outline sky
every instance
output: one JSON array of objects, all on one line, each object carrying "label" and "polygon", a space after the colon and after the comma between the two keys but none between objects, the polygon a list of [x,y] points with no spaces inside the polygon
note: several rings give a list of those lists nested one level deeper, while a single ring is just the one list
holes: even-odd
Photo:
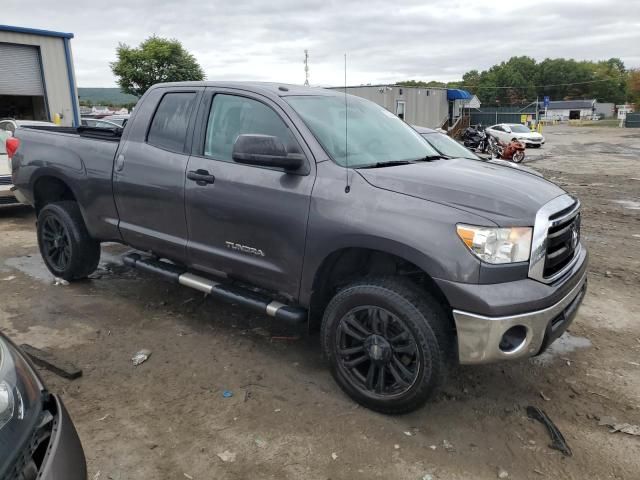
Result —
[{"label": "sky", "polygon": [[0,23],[74,33],[72,45],[78,87],[114,87],[117,83],[109,67],[119,42],[134,46],[152,34],[177,39],[192,53],[203,68],[208,80],[249,80],[304,83],[304,50],[309,49],[310,80],[312,85],[344,85],[344,55],[347,54],[347,81],[348,85],[388,83],[404,80],[459,80],[467,70],[482,70],[516,55],[528,55],[538,60],[557,57],[596,60],[619,56],[629,68],[640,67],[640,0],[487,0],[472,2],[449,0],[353,0],[238,0],[234,2],[215,0],[183,0],[176,2],[157,0],[111,0],[107,2],[2,0]]}]

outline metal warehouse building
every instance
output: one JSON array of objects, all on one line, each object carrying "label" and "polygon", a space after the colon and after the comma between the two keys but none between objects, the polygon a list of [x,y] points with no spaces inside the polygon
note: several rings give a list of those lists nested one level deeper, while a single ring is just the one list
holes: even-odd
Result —
[{"label": "metal warehouse building", "polygon": [[0,118],[9,118],[52,121],[59,115],[61,125],[76,127],[79,123],[79,110],[74,69],[70,41],[74,34],[3,25],[0,25]]},{"label": "metal warehouse building", "polygon": [[[433,128],[441,127],[447,123],[449,118],[449,107],[446,88],[409,87],[394,85],[364,85],[362,86],[347,86],[347,93],[356,96],[372,101],[388,110],[404,120],[409,124]],[[335,87],[334,90],[344,91],[344,87]]]}]

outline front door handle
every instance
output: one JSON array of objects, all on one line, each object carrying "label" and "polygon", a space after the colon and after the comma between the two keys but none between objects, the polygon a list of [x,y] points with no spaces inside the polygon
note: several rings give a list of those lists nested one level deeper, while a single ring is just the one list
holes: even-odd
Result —
[{"label": "front door handle", "polygon": [[116,160],[115,170],[119,172],[123,170],[125,161],[125,158],[123,154],[119,154]]},{"label": "front door handle", "polygon": [[216,178],[207,171],[202,169],[199,169],[195,171],[187,171],[187,177],[188,179],[196,182],[199,186],[204,186],[208,184],[213,184]]}]

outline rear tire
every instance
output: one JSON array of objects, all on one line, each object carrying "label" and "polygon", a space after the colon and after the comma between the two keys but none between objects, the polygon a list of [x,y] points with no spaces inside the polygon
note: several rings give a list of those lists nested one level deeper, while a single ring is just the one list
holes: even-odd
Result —
[{"label": "rear tire", "polygon": [[73,201],[62,201],[46,205],[39,213],[37,224],[37,234],[40,251],[46,266],[53,275],[68,281],[83,279],[96,270],[100,257],[100,243],[94,240],[89,234],[77,203]]},{"label": "rear tire", "polygon": [[356,281],[337,293],[326,308],[322,324],[322,339],[324,352],[329,361],[331,373],[342,390],[357,402],[370,409],[387,414],[398,414],[410,412],[422,406],[443,382],[448,360],[453,352],[453,343],[447,315],[438,301],[427,292],[420,289],[408,280],[400,277],[382,277]]}]

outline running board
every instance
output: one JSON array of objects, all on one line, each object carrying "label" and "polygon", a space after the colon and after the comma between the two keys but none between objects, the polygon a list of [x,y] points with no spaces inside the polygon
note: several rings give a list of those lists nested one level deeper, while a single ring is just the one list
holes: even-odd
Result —
[{"label": "running board", "polygon": [[148,257],[144,257],[136,253],[123,256],[123,264],[140,270],[159,275],[172,282],[180,284],[208,294],[215,298],[231,303],[242,305],[253,310],[292,324],[300,324],[307,321],[307,310],[301,307],[287,305],[255,292],[243,288],[214,281],[207,278],[190,273],[182,267],[173,264]]}]

